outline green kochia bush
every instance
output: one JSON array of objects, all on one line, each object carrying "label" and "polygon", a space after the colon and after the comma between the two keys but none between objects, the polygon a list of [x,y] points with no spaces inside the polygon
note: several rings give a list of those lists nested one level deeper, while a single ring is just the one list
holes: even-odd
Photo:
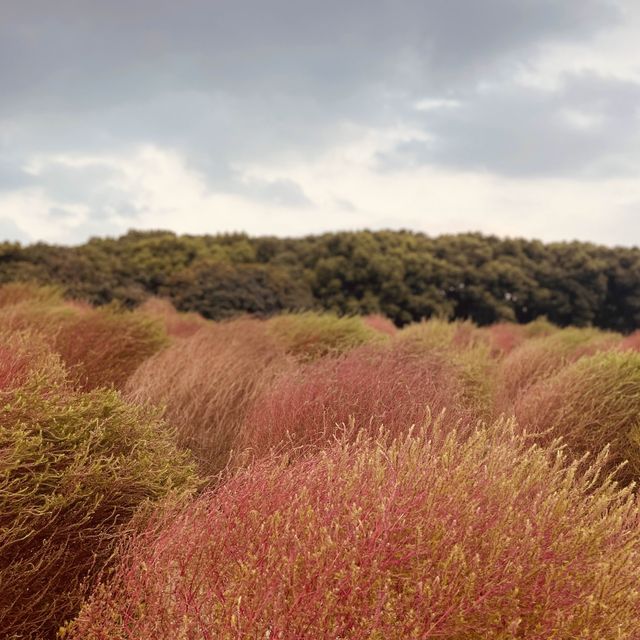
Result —
[{"label": "green kochia bush", "polygon": [[[589,355],[615,348],[621,343],[622,335],[589,328],[575,328],[571,327],[536,337],[527,340],[508,354],[500,364],[497,376],[497,392],[495,400],[495,408],[497,412],[511,412],[514,405],[523,393],[532,385],[555,374],[567,365]],[[538,329],[544,329],[545,325],[539,322]],[[525,329],[531,330],[532,326],[528,325]]]},{"label": "green kochia bush", "polygon": [[305,312],[286,314],[274,317],[267,322],[268,333],[276,340],[281,343],[286,350],[301,361],[310,361],[328,355],[336,355],[361,345],[369,343],[384,341],[386,336],[366,325],[360,317],[341,317],[328,313]]},{"label": "green kochia bush", "polygon": [[175,449],[170,434],[153,411],[126,405],[115,391],[102,390],[85,393],[74,391],[63,381],[46,380],[46,371],[31,376],[22,387],[0,390],[0,633],[5,638],[52,638],[60,625],[76,613],[84,589],[92,586],[96,576],[107,564],[121,538],[134,530],[135,514],[142,514],[144,505],[161,498],[190,491],[196,484],[193,468],[184,454]]},{"label": "green kochia bush", "polygon": [[630,489],[619,491],[609,483],[594,487],[600,464],[581,472],[577,464],[569,466],[557,447],[538,449],[506,423],[499,423],[464,438],[437,426],[390,443],[383,437],[362,436],[351,444],[342,441],[312,457],[292,463],[290,459],[263,461],[159,523],[131,543],[112,582],[97,592],[79,616],[71,637],[81,640],[234,639],[311,640],[343,638],[351,640],[473,640],[569,640],[639,640],[640,530],[637,505]]},{"label": "green kochia bush", "polygon": [[610,448],[609,465],[610,470],[626,462],[617,473],[617,478],[623,482],[640,481],[640,353],[631,351],[623,352],[611,351],[583,358],[562,370],[555,375],[531,387],[515,405],[516,416],[521,425],[529,431],[535,433],[542,442],[561,436],[570,453],[578,458],[587,452],[597,452],[608,444]]}]

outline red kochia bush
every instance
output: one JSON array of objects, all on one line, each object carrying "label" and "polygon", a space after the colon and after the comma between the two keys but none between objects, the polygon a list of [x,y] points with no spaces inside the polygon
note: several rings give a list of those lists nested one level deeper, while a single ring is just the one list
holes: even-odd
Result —
[{"label": "red kochia bush", "polygon": [[197,313],[191,312],[186,313],[177,311],[170,301],[160,298],[153,297],[146,300],[137,310],[147,316],[160,320],[163,324],[168,335],[172,337],[184,338],[192,335],[208,324],[207,320]]},{"label": "red kochia bush", "polygon": [[304,445],[322,445],[336,436],[353,417],[358,427],[377,431],[383,424],[389,432],[400,433],[415,424],[420,425],[431,415],[446,409],[448,421],[455,422],[461,420],[468,424],[473,423],[475,413],[465,402],[465,391],[460,372],[439,353],[414,351],[408,345],[396,344],[388,346],[369,345],[352,350],[337,358],[325,358],[301,367],[295,375],[288,374],[280,377],[257,398],[243,424],[242,445],[258,455],[272,448],[289,448]]},{"label": "red kochia bush", "polygon": [[43,339],[37,335],[28,333],[16,333],[12,334],[0,334],[0,393],[6,391],[20,387],[32,374],[37,373],[40,377],[56,381],[62,380],[65,374],[59,358],[49,350]]},{"label": "red kochia bush", "polygon": [[283,350],[267,335],[264,321],[244,318],[212,324],[188,338],[177,340],[168,348],[146,361],[131,378],[126,389],[126,395],[132,402],[157,404],[166,407],[166,419],[177,429],[179,442],[192,450],[205,470],[214,474],[227,464],[229,454],[237,445],[238,431],[253,398],[265,388],[278,372],[291,366]]},{"label": "red kochia bush", "polygon": [[598,466],[581,473],[576,465],[568,467],[559,451],[533,448],[503,423],[464,439],[438,428],[392,443],[362,437],[353,444],[339,443],[313,457],[293,463],[268,460],[234,478],[132,542],[113,582],[98,592],[81,613],[71,637],[84,640],[155,640],[159,638],[308,640],[335,639],[509,639],[540,640],[578,638],[605,640],[640,638],[639,616],[640,524],[637,505],[629,492],[592,484]]},{"label": "red kochia bush", "polygon": [[391,320],[382,314],[370,314],[362,318],[364,324],[373,329],[379,332],[393,337],[397,332],[397,328]]},{"label": "red kochia bush", "polygon": [[25,301],[15,304],[11,304],[0,308],[0,330],[5,332],[30,331],[37,333],[46,341],[52,350],[60,355],[69,372],[69,379],[83,390],[112,386],[121,388],[129,377],[142,362],[165,345],[167,339],[161,323],[140,313],[119,310],[111,307],[93,308],[83,303],[64,302],[50,303]]}]

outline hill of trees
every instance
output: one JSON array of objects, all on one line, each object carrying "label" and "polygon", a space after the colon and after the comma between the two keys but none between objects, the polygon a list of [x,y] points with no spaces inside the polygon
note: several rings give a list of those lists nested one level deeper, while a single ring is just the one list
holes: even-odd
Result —
[{"label": "hill of trees", "polygon": [[535,240],[505,239],[473,233],[433,237],[409,231],[366,231],[333,233],[294,239],[233,234],[196,236],[178,235],[167,231],[131,232],[119,238],[95,238],[82,245],[71,247],[36,244],[27,246],[0,242],[0,283],[19,280],[61,286],[69,296],[101,305],[115,301],[134,307],[151,295],[167,297],[181,311],[197,311],[210,319],[221,319],[243,311],[266,316],[284,310],[323,309],[343,314],[383,313],[400,326],[433,315],[450,319],[471,319],[481,326],[503,320],[527,322],[544,315],[556,325],[595,326],[629,333],[640,325],[640,249],[600,246],[582,242],[545,243]]}]

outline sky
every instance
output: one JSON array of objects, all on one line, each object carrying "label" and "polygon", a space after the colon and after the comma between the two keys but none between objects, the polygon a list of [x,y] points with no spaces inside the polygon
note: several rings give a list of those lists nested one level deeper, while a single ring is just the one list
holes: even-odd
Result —
[{"label": "sky", "polygon": [[633,0],[99,0],[0,0],[0,240],[76,244],[94,236],[117,236],[131,229],[166,229],[191,234],[242,231],[255,235],[293,236],[344,229],[410,229],[434,235],[464,231],[552,240],[585,240],[612,245],[640,245],[640,2]]}]

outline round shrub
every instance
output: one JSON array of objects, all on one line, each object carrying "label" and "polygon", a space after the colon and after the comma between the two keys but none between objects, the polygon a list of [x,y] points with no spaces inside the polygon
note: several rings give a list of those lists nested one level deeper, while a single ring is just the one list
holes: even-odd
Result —
[{"label": "round shrub", "polygon": [[267,321],[268,333],[284,347],[286,351],[302,361],[310,361],[328,355],[335,355],[364,344],[380,341],[384,339],[384,335],[366,325],[360,317],[340,317],[327,313],[322,314],[310,312],[279,315]]},{"label": "round shrub", "polygon": [[27,282],[12,282],[0,286],[0,308],[23,302],[57,304],[62,302],[63,297],[60,289],[53,286],[43,286]]},{"label": "round shrub", "polygon": [[193,312],[178,312],[169,300],[160,298],[150,297],[141,305],[136,309],[141,313],[161,321],[168,335],[175,338],[183,338],[191,336],[205,326],[209,324],[200,314]]},{"label": "round shrub", "polygon": [[624,483],[640,480],[640,354],[635,352],[605,352],[581,359],[540,383],[531,387],[515,405],[515,412],[519,422],[526,429],[537,434],[542,442],[561,436],[572,456],[579,457],[588,452],[599,452],[605,445],[610,445],[609,472],[625,461],[625,466],[617,471],[617,478]]},{"label": "round shrub", "polygon": [[21,388],[0,391],[0,624],[5,638],[53,638],[58,627],[77,612],[84,590],[92,585],[98,572],[107,564],[120,540],[134,530],[132,518],[141,506],[173,493],[182,493],[196,486],[194,472],[185,455],[176,449],[170,434],[154,412],[124,404],[116,392],[108,390],[81,393],[61,384],[52,384],[35,373]]},{"label": "round shrub", "polygon": [[5,332],[32,331],[40,334],[48,343],[51,349],[60,355],[69,372],[69,379],[82,389],[88,390],[100,387],[111,387],[122,388],[127,379],[143,361],[166,344],[167,338],[160,322],[141,313],[124,311],[111,307],[93,308],[84,304],[70,302],[48,303],[26,301],[0,308],[0,330]]},{"label": "round shrub", "polygon": [[497,386],[498,392],[495,400],[496,412],[511,412],[514,404],[528,387],[554,374],[568,364],[588,355],[614,348],[620,343],[621,338],[619,334],[603,332],[595,329],[566,328],[548,335],[529,339],[509,353],[500,363],[497,374]]},{"label": "round shrub", "polygon": [[510,352],[523,343],[526,338],[525,332],[523,326],[510,322],[500,322],[481,329],[487,337],[490,347],[492,356],[497,357],[502,357]]},{"label": "round shrub", "polygon": [[369,639],[508,639],[546,640],[557,638],[639,639],[640,519],[634,497],[607,484],[593,489],[597,466],[583,473],[566,463],[559,451],[532,448],[526,439],[513,434],[508,425],[499,424],[465,439],[437,428],[392,443],[363,437],[352,444],[340,443],[314,457],[297,462],[268,460],[238,475],[134,540],[112,582],[96,592],[79,617],[70,636],[84,640],[145,640],[171,638]]},{"label": "round shrub", "polygon": [[293,366],[282,350],[266,333],[264,321],[245,318],[211,325],[188,338],[177,341],[145,362],[130,379],[126,389],[126,396],[131,402],[156,404],[165,407],[165,418],[176,429],[180,445],[190,448],[206,473],[217,473],[227,464],[230,452],[236,447],[239,430],[251,402],[273,379],[278,372]]},{"label": "round shrub", "polygon": [[431,354],[437,354],[440,358],[448,360],[456,368],[463,383],[464,401],[467,406],[473,406],[478,416],[488,419],[491,415],[493,401],[495,372],[495,364],[492,357],[488,339],[484,332],[469,321],[459,322],[450,322],[436,318],[407,326],[398,333],[396,341],[417,354],[422,354],[427,357]]},{"label": "round shrub", "polygon": [[30,378],[36,376],[42,380],[59,383],[65,379],[66,373],[59,357],[51,351],[43,338],[37,334],[26,332],[0,333],[0,392],[14,389],[23,385]]},{"label": "round shrub", "polygon": [[422,425],[431,416],[446,410],[448,423],[464,422],[468,426],[476,421],[475,413],[465,401],[465,389],[460,373],[444,356],[431,352],[415,352],[400,344],[395,343],[388,345],[370,345],[354,349],[339,357],[322,359],[302,366],[296,371],[283,374],[256,399],[244,421],[240,449],[247,449],[258,457],[271,449],[285,450],[290,453],[297,447],[322,447],[346,430],[352,419],[358,427],[376,433],[382,425],[391,433],[404,433],[413,425]]},{"label": "round shrub", "polygon": [[167,338],[161,323],[157,320],[137,312],[123,311],[108,307],[100,307],[77,315],[72,321],[63,323],[54,337],[54,348],[61,356],[69,371],[70,376],[82,389],[87,390],[102,387],[113,387],[121,390],[129,378],[143,362],[167,344]]},{"label": "round shrub", "polygon": [[362,317],[362,319],[365,325],[383,334],[390,336],[394,336],[398,330],[394,323],[387,317],[381,314],[371,314]]},{"label": "round shrub", "polygon": [[487,344],[487,340],[483,332],[470,321],[450,321],[434,317],[424,321],[408,325],[398,332],[398,339],[415,345],[419,345],[423,348],[441,350],[467,348],[482,344]]}]

